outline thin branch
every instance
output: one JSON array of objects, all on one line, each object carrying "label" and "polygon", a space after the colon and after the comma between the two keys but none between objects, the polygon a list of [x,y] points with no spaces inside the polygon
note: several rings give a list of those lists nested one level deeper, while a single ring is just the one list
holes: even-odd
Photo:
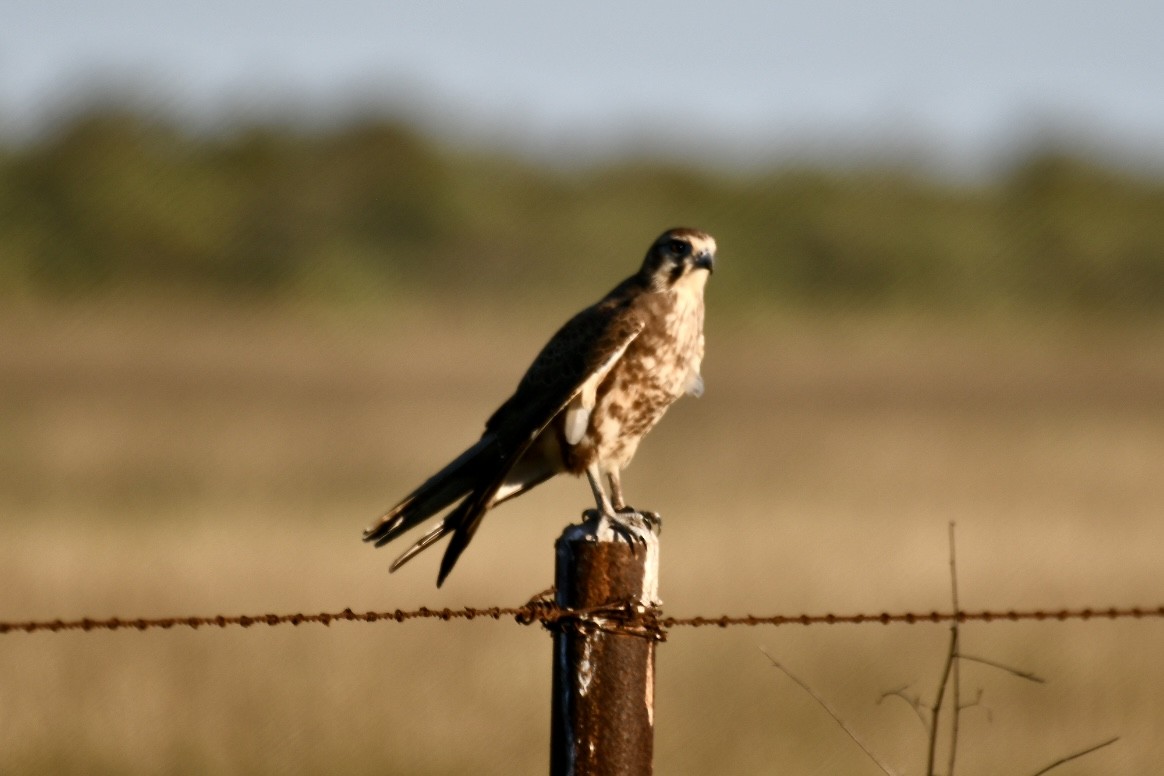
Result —
[{"label": "thin branch", "polygon": [[926,772],[927,776],[934,776],[934,764],[939,726],[938,724],[944,697],[952,670],[955,656],[958,637],[957,625],[953,625],[950,630],[951,636],[945,663],[934,702],[930,710],[930,733],[928,747]]},{"label": "thin branch", "polygon": [[[946,656],[946,661],[943,667],[934,702],[930,710],[930,732],[927,755],[926,776],[935,776],[934,767],[941,709],[955,662],[959,638],[958,617],[956,597],[956,570],[953,562],[954,552],[953,546],[954,524],[952,521],[949,525],[949,532],[951,548],[951,571],[955,600],[955,610],[950,629],[950,640]],[[956,718],[957,712],[956,706],[954,712]]]},{"label": "thin branch", "polygon": [[1057,760],[1031,775],[1034,776],[1040,776],[1061,765],[1112,744],[1119,740],[1119,735],[1108,740]]},{"label": "thin branch", "polygon": [[924,729],[928,732],[928,721],[925,716],[921,699],[915,695],[909,695],[905,691],[910,685],[907,684],[895,689],[883,692],[877,701],[878,706],[884,700],[889,697],[898,697],[908,704],[914,711]]},{"label": "thin branch", "polygon": [[792,673],[764,649],[760,648],[761,653],[767,657],[774,667],[781,671],[813,698],[834,720],[859,748],[888,776],[899,776],[889,766],[884,763],[865,745],[832,707],[806,683]]},{"label": "thin branch", "polygon": [[975,662],[997,668],[1013,675],[1019,678],[1038,683],[1046,683],[1045,679],[1031,672],[1009,666],[993,660],[967,654],[963,653],[959,653],[958,658]]},{"label": "thin branch", "polygon": [[979,688],[976,695],[975,700],[959,705],[959,709],[963,710],[980,706],[986,709],[989,716],[989,708],[982,703],[983,694],[983,690]]},{"label": "thin branch", "polygon": [[948,525],[949,547],[949,558],[953,619],[951,625],[953,633],[951,648],[954,652],[954,659],[952,665],[952,699],[951,730],[948,760],[947,776],[954,776],[958,740],[961,706],[960,657],[960,633],[958,617],[960,613],[956,564],[955,539],[955,521],[950,521]]}]

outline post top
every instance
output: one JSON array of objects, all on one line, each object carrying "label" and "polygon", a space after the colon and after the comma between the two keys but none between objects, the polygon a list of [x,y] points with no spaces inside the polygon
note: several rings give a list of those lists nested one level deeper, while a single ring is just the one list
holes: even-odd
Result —
[{"label": "post top", "polygon": [[[620,514],[618,527],[594,510],[586,510],[584,523],[568,525],[556,543],[559,598],[566,580],[562,576],[566,569],[583,566],[591,570],[587,574],[597,572],[606,582],[598,587],[609,588],[608,593],[620,588],[622,598],[633,597],[639,604],[649,607],[661,606],[658,593],[659,567],[659,551],[658,518],[654,514],[648,519],[636,513]],[[569,605],[581,605],[581,601],[569,601]]]}]

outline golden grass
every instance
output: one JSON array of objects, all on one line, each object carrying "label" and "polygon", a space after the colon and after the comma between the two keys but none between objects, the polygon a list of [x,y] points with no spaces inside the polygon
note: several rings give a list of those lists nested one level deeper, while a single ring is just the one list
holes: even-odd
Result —
[{"label": "golden grass", "polygon": [[[421,557],[397,575],[386,574],[391,555],[359,544],[361,526],[473,438],[557,320],[508,332],[504,318],[416,311],[340,317],[321,311],[125,304],[64,309],[8,309],[0,318],[0,618],[246,613],[521,603],[551,580],[551,542],[589,499],[578,481],[555,481],[493,514],[443,590],[433,589],[437,557]],[[967,608],[1156,605],[1164,601],[1159,571],[1164,545],[1164,333],[1147,329],[873,320],[713,318],[703,400],[682,402],[647,441],[625,480],[633,502],[664,514],[662,593],[671,614],[944,608],[947,601],[946,522],[957,520],[962,604]],[[548,761],[549,641],[544,631],[504,623],[415,623],[0,636],[0,773],[542,773]],[[924,733],[904,704],[874,704],[880,692],[907,683],[928,697],[937,681],[947,634],[941,626],[677,630],[659,650],[656,770],[664,774],[875,773],[815,704],[768,665],[761,644],[825,694],[885,758],[916,774],[924,757]],[[1051,680],[1040,687],[978,665],[965,667],[967,694],[983,686],[987,707],[963,714],[961,773],[1028,773],[1066,753],[1119,733],[1120,743],[1073,765],[1073,773],[1147,773],[1164,771],[1162,622],[966,625],[965,650],[1031,669]]]}]

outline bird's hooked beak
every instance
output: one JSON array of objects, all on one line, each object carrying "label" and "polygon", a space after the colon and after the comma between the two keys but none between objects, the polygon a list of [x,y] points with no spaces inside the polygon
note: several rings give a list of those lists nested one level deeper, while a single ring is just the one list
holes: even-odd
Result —
[{"label": "bird's hooked beak", "polygon": [[712,252],[708,250],[701,250],[695,258],[694,267],[697,268],[707,269],[709,273],[714,273],[714,256]]}]

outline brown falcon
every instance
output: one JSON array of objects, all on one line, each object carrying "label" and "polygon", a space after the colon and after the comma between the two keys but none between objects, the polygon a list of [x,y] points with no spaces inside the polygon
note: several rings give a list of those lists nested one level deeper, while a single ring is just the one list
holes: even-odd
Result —
[{"label": "brown falcon", "polygon": [[[652,518],[625,505],[619,473],[629,464],[643,436],[657,423],[671,403],[685,393],[698,396],[704,391],[700,370],[704,349],[704,285],[713,268],[716,245],[711,235],[691,228],[676,228],[663,233],[651,246],[639,271],[619,284],[599,302],[572,317],[544,346],[512,395],[489,419],[479,440],[366,529],[363,540],[382,546],[460,499],[460,503],[392,564],[392,572],[447,534],[453,533],[441,564],[436,585],[442,585],[488,510],[562,472],[587,475],[596,501],[597,517],[630,541],[632,518]],[[603,486],[603,479],[609,484],[609,498]]]}]

